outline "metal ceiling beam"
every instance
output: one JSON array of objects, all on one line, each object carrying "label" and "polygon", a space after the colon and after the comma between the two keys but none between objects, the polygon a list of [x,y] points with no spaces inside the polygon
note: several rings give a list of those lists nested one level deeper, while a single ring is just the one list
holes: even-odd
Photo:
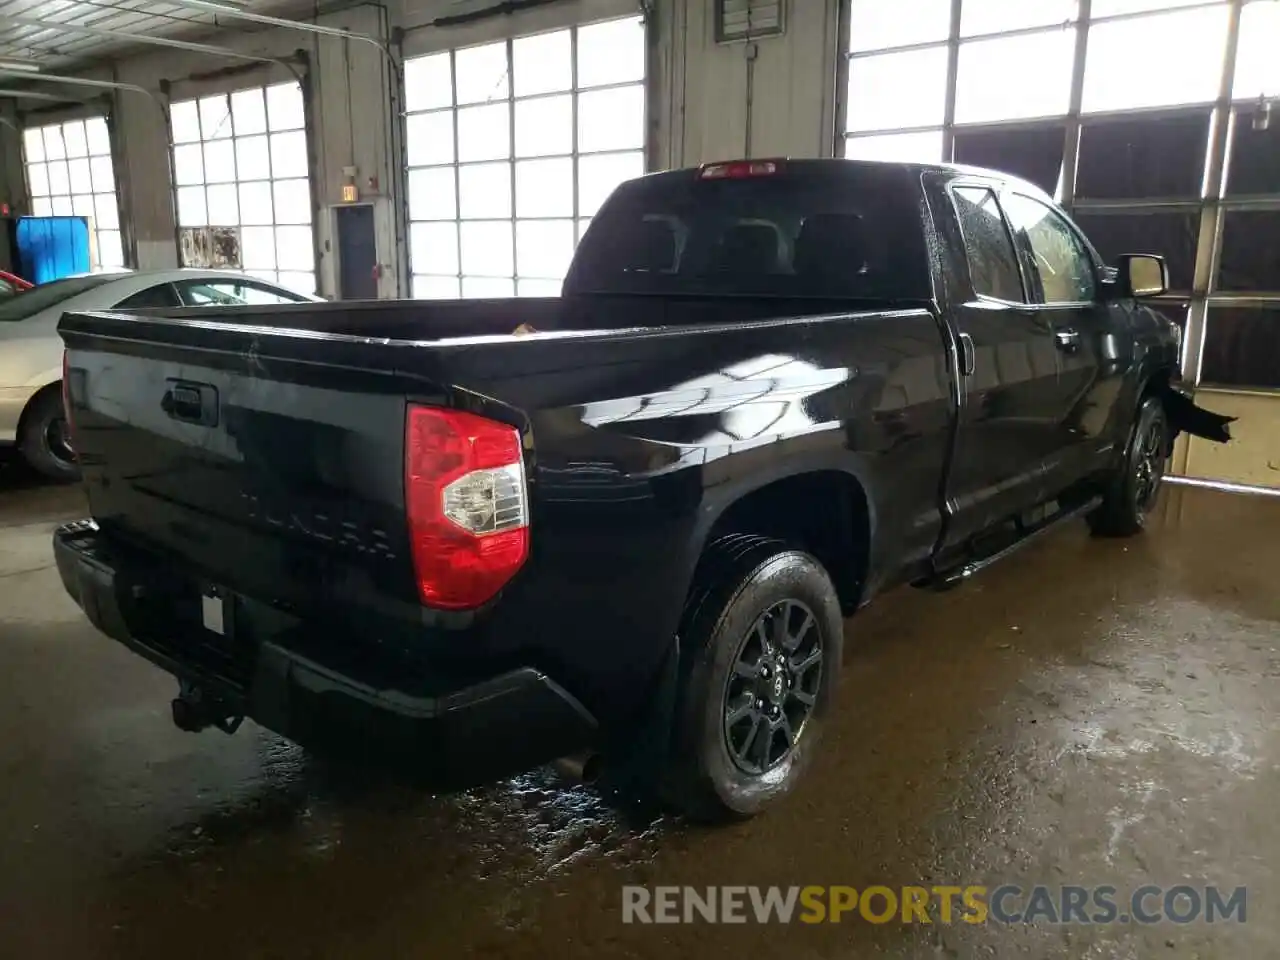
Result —
[{"label": "metal ceiling beam", "polygon": [[138,85],[127,83],[41,73],[32,73],[0,67],[0,77],[9,77],[20,78],[25,81],[35,81],[92,87],[102,89],[117,89],[140,93],[147,96],[159,105],[160,102],[153,91]]},{"label": "metal ceiling beam", "polygon": [[0,97],[58,102],[73,103],[77,102],[74,97],[62,96],[15,88],[0,88]]},{"label": "metal ceiling beam", "polygon": [[137,34],[125,31],[94,27],[21,16],[0,16],[0,23],[92,36],[167,47],[197,53],[264,63],[278,63],[275,58],[245,53],[223,47],[162,37]]},{"label": "metal ceiling beam", "polygon": [[239,7],[210,0],[168,0],[172,5],[220,16],[335,38],[363,41],[371,44],[386,53],[386,48],[380,40],[369,35],[332,27],[286,19],[252,12]]}]

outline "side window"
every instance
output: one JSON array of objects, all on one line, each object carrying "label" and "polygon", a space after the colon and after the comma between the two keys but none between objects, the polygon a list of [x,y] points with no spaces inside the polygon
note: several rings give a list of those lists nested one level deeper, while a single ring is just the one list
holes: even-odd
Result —
[{"label": "side window", "polygon": [[210,280],[206,281],[189,281],[179,285],[185,302],[189,306],[265,305],[303,302],[303,298],[249,283],[229,280]]},{"label": "side window", "polygon": [[993,190],[981,187],[956,187],[953,192],[955,206],[962,231],[969,268],[975,293],[1005,301],[1022,302],[1024,297],[1013,241],[1006,226]]},{"label": "side window", "polygon": [[1094,300],[1096,292],[1094,273],[1090,257],[1081,239],[1064,217],[1042,202],[1019,194],[1009,194],[1005,200],[1005,208],[1014,227],[1024,239],[1034,259],[1034,266],[1040,281],[1041,302],[1048,304],[1086,302]]},{"label": "side window", "polygon": [[117,307],[130,309],[180,307],[179,299],[171,284],[166,283],[147,288],[132,295],[120,302]]}]

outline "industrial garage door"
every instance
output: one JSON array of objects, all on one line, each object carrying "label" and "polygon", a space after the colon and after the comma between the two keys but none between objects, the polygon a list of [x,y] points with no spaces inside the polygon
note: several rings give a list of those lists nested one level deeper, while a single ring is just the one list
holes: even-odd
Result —
[{"label": "industrial garage door", "polygon": [[1125,252],[1161,252],[1169,262],[1172,290],[1155,305],[1184,329],[1183,377],[1203,387],[1205,406],[1239,418],[1235,442],[1225,447],[1185,440],[1174,461],[1178,472],[1215,479],[1280,486],[1280,317],[1280,164],[1280,119],[1261,98],[1280,96],[1279,4],[1271,0],[1190,4],[1182,0],[1108,0],[1011,3],[1006,0],[962,0],[953,12],[952,0],[917,0],[909,17],[883,0],[853,0],[847,53],[848,84],[844,107],[844,155],[856,158],[948,160],[998,168],[1026,177],[1063,201],[1108,261]]},{"label": "industrial garage door", "polygon": [[239,227],[241,264],[248,273],[308,294],[316,290],[311,197],[303,99],[299,84],[291,82],[176,102],[171,107],[174,177],[178,227]]},{"label": "industrial garage door", "polygon": [[645,111],[645,40],[641,18],[629,17],[408,59],[405,65],[406,133],[413,296],[435,298],[557,295],[574,248],[593,213],[618,183],[644,173]]},{"label": "industrial garage door", "polygon": [[84,216],[91,227],[90,261],[93,268],[124,266],[117,192],[107,122],[102,116],[26,128],[23,133],[23,146],[32,215],[38,216]]}]

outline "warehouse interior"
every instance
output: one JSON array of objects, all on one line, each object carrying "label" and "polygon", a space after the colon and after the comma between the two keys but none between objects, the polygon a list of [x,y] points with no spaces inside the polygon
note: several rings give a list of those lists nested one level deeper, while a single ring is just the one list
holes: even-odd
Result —
[{"label": "warehouse interior", "polygon": [[[52,529],[85,513],[79,488],[41,482],[0,452],[0,954],[37,957],[367,957],[447,955],[772,956],[1195,958],[1271,956],[1280,840],[1271,812],[1280,763],[1275,544],[1280,518],[1280,0],[401,0],[302,4],[259,0],[0,0],[0,207],[11,216],[86,216],[94,269],[204,266],[212,236],[235,235],[233,269],[330,300],[554,297],[590,218],[620,182],[651,172],[740,158],[843,158],[971,164],[1017,173],[1057,198],[1107,259],[1138,251],[1165,256],[1171,284],[1154,305],[1181,328],[1181,376],[1202,406],[1234,419],[1230,444],[1180,436],[1149,535],[1125,547],[1065,531],[953,594],[896,593],[849,621],[843,710],[816,774],[779,812],[723,831],[702,831],[665,814],[624,810],[543,770],[463,795],[426,796],[402,785],[350,777],[266,731],[193,737],[166,726],[171,680],[98,636],[63,592],[48,549]],[[877,925],[629,927],[619,919],[621,885],[1026,883],[1174,883],[1190,878],[1249,890],[1248,924],[1133,927]]]}]

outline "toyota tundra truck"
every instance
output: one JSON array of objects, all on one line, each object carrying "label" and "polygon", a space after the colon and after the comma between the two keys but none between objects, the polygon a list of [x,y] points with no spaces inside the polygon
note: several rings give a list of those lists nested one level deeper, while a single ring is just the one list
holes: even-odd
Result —
[{"label": "toyota tundra truck", "polygon": [[819,747],[821,727],[835,713],[841,663],[858,648],[843,620],[891,585],[952,586],[1058,523],[1081,516],[1101,536],[1141,533],[1178,430],[1227,440],[1227,419],[1199,409],[1179,386],[1179,329],[1145,302],[1166,290],[1162,259],[1134,253],[1106,265],[1071,219],[1037,187],[997,172],[951,166],[819,160],[745,160],[650,175],[621,185],[589,224],[558,298],[340,303],[66,314],[64,400],[91,517],[58,529],[52,542],[63,584],[97,629],[178,679],[172,717],[181,728],[234,730],[246,717],[305,746],[449,785],[489,781],[563,757],[589,757],[625,791],[648,791],[701,820],[750,816],[791,790]]}]

